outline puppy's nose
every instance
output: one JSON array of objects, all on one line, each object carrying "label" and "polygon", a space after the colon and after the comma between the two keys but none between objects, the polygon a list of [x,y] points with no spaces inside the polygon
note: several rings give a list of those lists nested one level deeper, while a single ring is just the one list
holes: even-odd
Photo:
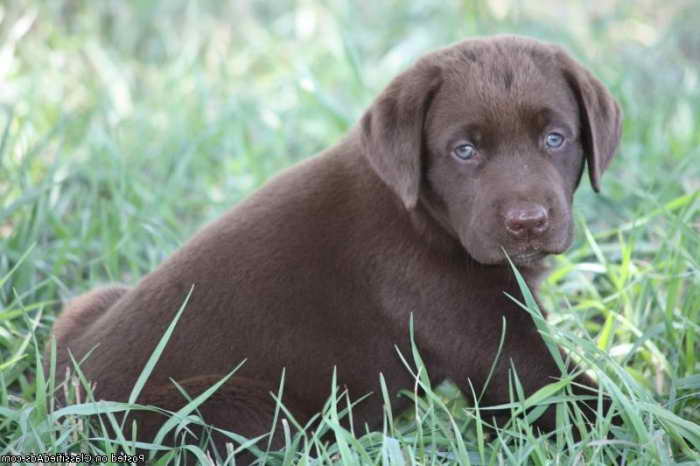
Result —
[{"label": "puppy's nose", "polygon": [[521,203],[515,206],[511,206],[506,212],[505,217],[505,225],[506,229],[511,236],[517,239],[534,238],[539,236],[546,232],[549,226],[549,221],[547,211],[542,205],[534,203]]}]

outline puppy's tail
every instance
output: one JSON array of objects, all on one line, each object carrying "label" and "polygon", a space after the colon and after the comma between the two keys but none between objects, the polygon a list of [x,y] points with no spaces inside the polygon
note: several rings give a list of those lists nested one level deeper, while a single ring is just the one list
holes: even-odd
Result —
[{"label": "puppy's tail", "polygon": [[128,291],[128,287],[118,285],[98,288],[75,298],[66,303],[63,310],[56,321],[53,328],[53,334],[59,347],[63,344],[82,334],[95,321],[102,315]]},{"label": "puppy's tail", "polygon": [[[56,340],[56,371],[57,383],[64,380],[66,367],[71,367],[71,360],[69,354],[71,343],[78,339],[129,290],[129,288],[119,285],[98,288],[75,298],[67,302],[54,324],[51,338]],[[51,340],[45,346],[44,371],[47,375],[51,358]],[[75,354],[76,359],[84,356]]]}]

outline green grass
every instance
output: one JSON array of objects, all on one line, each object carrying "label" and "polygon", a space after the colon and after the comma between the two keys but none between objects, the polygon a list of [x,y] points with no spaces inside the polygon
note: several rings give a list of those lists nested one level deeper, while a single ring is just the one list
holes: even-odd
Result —
[{"label": "green grass", "polygon": [[[133,453],[130,425],[118,428],[116,443],[106,440],[107,424],[91,426],[86,417],[101,411],[105,423],[118,423],[114,413],[139,406],[84,400],[55,412],[50,395],[54,388],[53,374],[42,374],[43,349],[62,300],[109,281],[133,283],[163,260],[195,230],[255,189],[275,172],[336,142],[391,77],[423,52],[470,35],[509,32],[526,34],[564,44],[611,88],[625,109],[623,148],[603,180],[603,193],[595,196],[585,181],[577,196],[577,242],[569,252],[552,260],[553,270],[543,287],[542,299],[551,316],[542,328],[595,376],[626,422],[612,429],[604,417],[576,443],[568,423],[581,423],[574,408],[560,410],[560,430],[547,437],[535,435],[527,419],[517,418],[495,433],[487,432],[488,408],[474,403],[478,393],[461,397],[452,384],[429,387],[417,353],[402,356],[417,376],[416,389],[399,395],[415,398],[415,408],[406,413],[392,413],[387,402],[383,430],[376,432],[341,427],[349,403],[341,389],[329,387],[329,400],[318,431],[299,434],[290,420],[287,449],[264,456],[269,464],[533,464],[697,464],[700,460],[700,62],[700,6],[693,2],[646,2],[611,0],[599,6],[517,7],[514,1],[433,2],[265,1],[231,2],[169,0],[134,2],[55,1],[2,2],[0,13],[0,455],[33,452]],[[568,378],[525,399],[514,379],[512,409],[517,413],[551,399],[567,399]],[[195,399],[167,426],[184,433],[202,399]],[[176,462],[185,449],[173,449],[160,462]],[[187,451],[205,460],[196,440]],[[332,432],[336,441],[324,444],[324,432]],[[384,391],[385,401],[398,395]]]}]

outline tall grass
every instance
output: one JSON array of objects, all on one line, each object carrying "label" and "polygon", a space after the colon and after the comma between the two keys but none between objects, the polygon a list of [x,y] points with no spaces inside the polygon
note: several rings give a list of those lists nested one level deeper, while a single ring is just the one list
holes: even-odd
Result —
[{"label": "tall grass", "polygon": [[[255,450],[268,464],[689,464],[700,462],[700,110],[700,6],[693,2],[606,1],[591,6],[543,2],[525,7],[514,1],[380,2],[299,0],[294,2],[156,0],[140,2],[58,0],[2,3],[0,13],[0,455],[33,452],[135,453],[130,426],[119,426],[117,414],[126,409],[156,409],[83,399],[56,412],[52,399],[55,373],[43,374],[44,345],[62,300],[109,281],[132,283],[152,269],[196,229],[251,192],[275,172],[335,142],[389,79],[423,52],[473,34],[520,33],[564,44],[611,88],[625,109],[623,148],[603,180],[603,195],[594,195],[586,183],[577,194],[577,242],[567,254],[556,257],[541,296],[550,318],[541,327],[596,377],[625,422],[614,428],[604,416],[576,442],[573,431],[582,419],[574,405],[559,409],[559,431],[539,437],[529,423],[545,401],[570,399],[567,377],[526,399],[513,379],[511,410],[530,413],[494,430],[489,428],[489,407],[479,405],[477,392],[462,397],[451,383],[430,387],[418,354],[402,355],[416,379],[416,389],[399,394],[416,400],[408,413],[391,413],[389,400],[397,394],[384,390],[385,414],[383,430],[367,433],[362,425],[349,429],[340,420],[349,415],[347,395],[333,385],[317,431],[305,430],[279,408],[288,447],[280,452],[266,452],[262,441]],[[164,454],[159,463],[176,462],[186,453],[207,462],[205,445],[187,436],[187,424],[196,421],[197,398],[168,424],[188,446],[163,452],[157,445],[141,447]],[[103,424],[89,424],[87,415],[102,413]]]}]

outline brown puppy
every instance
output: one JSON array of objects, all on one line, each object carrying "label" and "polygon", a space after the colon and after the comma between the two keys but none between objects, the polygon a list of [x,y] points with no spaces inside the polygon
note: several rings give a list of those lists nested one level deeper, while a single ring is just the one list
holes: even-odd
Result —
[{"label": "brown puppy", "polygon": [[[572,241],[571,203],[586,161],[594,190],[620,142],[621,115],[617,103],[600,82],[556,46],[518,37],[498,37],[465,41],[427,55],[392,81],[349,134],[334,147],[284,172],[197,235],[133,289],[111,288],[95,291],[70,303],[56,323],[59,375],[70,362],[69,350],[78,360],[92,350],[81,369],[96,385],[97,398],[125,401],[139,373],[193,285],[191,298],[139,401],[176,409],[185,403],[169,379],[177,380],[195,396],[246,358],[247,362],[201,411],[208,422],[249,437],[269,431],[275,403],[270,396],[286,367],[285,400],[301,422],[318,412],[329,394],[333,368],[353,399],[374,392],[353,410],[354,422],[376,426],[382,418],[378,373],[382,372],[392,393],[415,383],[397,356],[395,346],[410,355],[408,322],[413,313],[416,341],[434,384],[448,377],[469,393],[469,381],[480,391],[495,360],[504,318],[508,325],[503,350],[486,394],[486,403],[508,402],[508,370],[514,366],[528,395],[561,375],[528,314],[505,295],[523,299],[503,251],[513,259],[532,288],[538,283],[543,256],[564,252]],[[543,430],[556,425],[552,408],[537,421]],[[148,437],[163,419],[140,417]],[[408,401],[392,398],[398,412]],[[594,385],[582,376],[577,382]]]}]

